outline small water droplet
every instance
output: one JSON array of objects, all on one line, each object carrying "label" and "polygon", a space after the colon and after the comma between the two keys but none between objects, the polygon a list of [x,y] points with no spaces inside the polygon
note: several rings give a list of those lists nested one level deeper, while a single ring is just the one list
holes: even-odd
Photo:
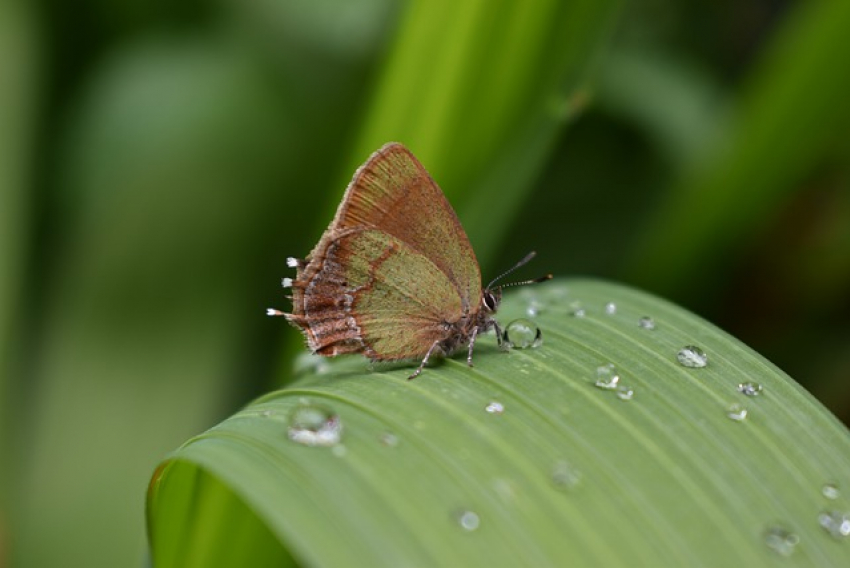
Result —
[{"label": "small water droplet", "polygon": [[634,391],[632,388],[625,385],[618,385],[616,389],[616,393],[618,397],[622,400],[627,401],[632,399],[634,395]]},{"label": "small water droplet", "polygon": [[655,322],[650,316],[644,316],[638,319],[638,326],[643,329],[648,330],[655,330]]},{"label": "small water droplet", "polygon": [[834,510],[830,511],[824,511],[819,514],[818,519],[819,525],[830,534],[834,538],[842,539],[850,536],[850,514]]},{"label": "small water droplet", "polygon": [[291,441],[308,446],[320,446],[325,447],[334,446],[340,442],[342,431],[342,423],[338,415],[326,408],[316,405],[300,405],[294,409],[289,420],[288,436]]},{"label": "small water droplet", "polygon": [[612,302],[608,302],[605,306],[605,313],[608,315],[615,315],[617,311],[617,307],[616,303]]},{"label": "small water droplet", "polygon": [[799,536],[781,527],[775,526],[770,528],[765,532],[764,539],[767,546],[782,556],[789,556],[794,552],[795,548],[799,542]]},{"label": "small water droplet", "polygon": [[677,354],[677,361],[683,366],[691,368],[701,368],[706,366],[708,362],[708,358],[706,354],[703,350],[696,346],[688,345],[679,350]]},{"label": "small water droplet", "polygon": [[331,449],[332,454],[337,457],[344,457],[347,453],[347,447],[341,444],[336,444]]},{"label": "small water droplet", "polygon": [[535,299],[531,299],[528,303],[526,307],[526,314],[530,317],[535,317],[540,314],[543,308],[543,304],[539,301]]},{"label": "small water droplet", "polygon": [[727,416],[731,419],[737,421],[742,421],[746,419],[748,412],[743,406],[737,403],[733,403],[728,407],[727,412]]},{"label": "small water droplet", "polygon": [[836,484],[832,483],[825,483],[822,488],[822,495],[828,499],[834,500],[838,499],[840,495],[840,491]]},{"label": "small water droplet", "polygon": [[313,373],[320,375],[328,374],[332,369],[329,358],[308,352],[301,352],[295,359],[293,365],[294,374]]},{"label": "small water droplet", "polygon": [[577,318],[584,318],[586,315],[586,309],[582,306],[580,302],[572,302],[570,305],[570,315]]},{"label": "small water droplet", "polygon": [[528,319],[517,319],[509,323],[505,328],[503,332],[503,345],[508,349],[515,348],[519,349],[534,348],[539,347],[542,343],[542,333],[539,327]]},{"label": "small water droplet", "polygon": [[613,364],[610,363],[605,365],[599,366],[596,370],[596,377],[595,386],[602,389],[612,390],[617,388],[620,378],[616,368]]},{"label": "small water droplet", "polygon": [[475,512],[466,510],[467,511],[461,511],[457,516],[458,522],[463,529],[470,532],[478,529],[480,522],[479,516]]},{"label": "small water droplet", "polygon": [[398,436],[390,432],[386,432],[380,435],[380,442],[384,445],[388,447],[394,447],[398,446],[399,442]]},{"label": "small water droplet", "polygon": [[273,415],[274,413],[274,411],[270,409],[267,409],[260,412],[260,416],[265,417],[269,417]]},{"label": "small water droplet", "polygon": [[551,474],[551,479],[556,489],[564,491],[573,489],[579,484],[581,477],[580,472],[573,467],[569,462],[563,460],[557,462],[554,467]]},{"label": "small water droplet", "polygon": [[496,401],[492,401],[485,407],[485,411],[492,414],[502,414],[504,411],[504,405],[501,403]]},{"label": "small water droplet", "polygon": [[761,393],[763,388],[761,384],[752,382],[747,382],[743,383],[740,383],[737,388],[738,392],[739,392],[747,396],[753,397],[757,396]]}]

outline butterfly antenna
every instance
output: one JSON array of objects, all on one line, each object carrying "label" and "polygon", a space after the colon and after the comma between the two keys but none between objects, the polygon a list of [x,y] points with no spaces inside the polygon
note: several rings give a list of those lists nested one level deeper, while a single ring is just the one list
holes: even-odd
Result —
[{"label": "butterfly antenna", "polygon": [[[516,270],[526,264],[536,256],[536,251],[531,251],[513,266],[495,278],[488,284],[487,288],[492,290],[494,283],[503,278]],[[497,288],[502,288],[541,282],[552,278],[552,274],[547,274],[547,275],[533,279],[519,282],[515,282],[501,285]]]}]

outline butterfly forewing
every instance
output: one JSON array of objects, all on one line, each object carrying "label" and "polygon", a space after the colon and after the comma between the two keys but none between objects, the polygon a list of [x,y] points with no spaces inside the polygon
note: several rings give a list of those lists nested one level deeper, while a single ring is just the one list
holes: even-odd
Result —
[{"label": "butterfly forewing", "polygon": [[[455,213],[439,188],[419,161],[404,146],[391,142],[380,149],[359,169],[346,192],[344,199],[328,232],[361,226],[376,227],[399,240],[430,260],[447,278],[456,289],[465,310],[477,309],[481,293],[480,271],[472,247]],[[438,297],[432,294],[431,301]]]}]

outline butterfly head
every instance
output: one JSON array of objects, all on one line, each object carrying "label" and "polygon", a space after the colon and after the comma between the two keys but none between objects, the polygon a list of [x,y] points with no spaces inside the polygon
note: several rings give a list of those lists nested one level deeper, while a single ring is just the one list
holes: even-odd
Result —
[{"label": "butterfly head", "polygon": [[542,282],[552,278],[552,274],[548,274],[541,277],[528,280],[508,283],[494,286],[496,282],[524,265],[536,256],[536,252],[532,251],[508,270],[504,272],[492,280],[482,292],[482,308],[484,313],[491,314],[496,312],[501,301],[502,293],[502,288]]},{"label": "butterfly head", "polygon": [[501,287],[497,287],[492,289],[488,288],[483,290],[481,303],[483,312],[487,314],[491,314],[497,311],[501,301]]}]

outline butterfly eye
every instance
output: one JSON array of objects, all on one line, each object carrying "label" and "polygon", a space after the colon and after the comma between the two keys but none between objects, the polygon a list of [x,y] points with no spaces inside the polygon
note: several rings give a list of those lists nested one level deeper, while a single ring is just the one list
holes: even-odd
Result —
[{"label": "butterfly eye", "polygon": [[489,290],[485,290],[483,293],[482,302],[485,308],[493,313],[497,310],[499,301],[493,293]]}]

